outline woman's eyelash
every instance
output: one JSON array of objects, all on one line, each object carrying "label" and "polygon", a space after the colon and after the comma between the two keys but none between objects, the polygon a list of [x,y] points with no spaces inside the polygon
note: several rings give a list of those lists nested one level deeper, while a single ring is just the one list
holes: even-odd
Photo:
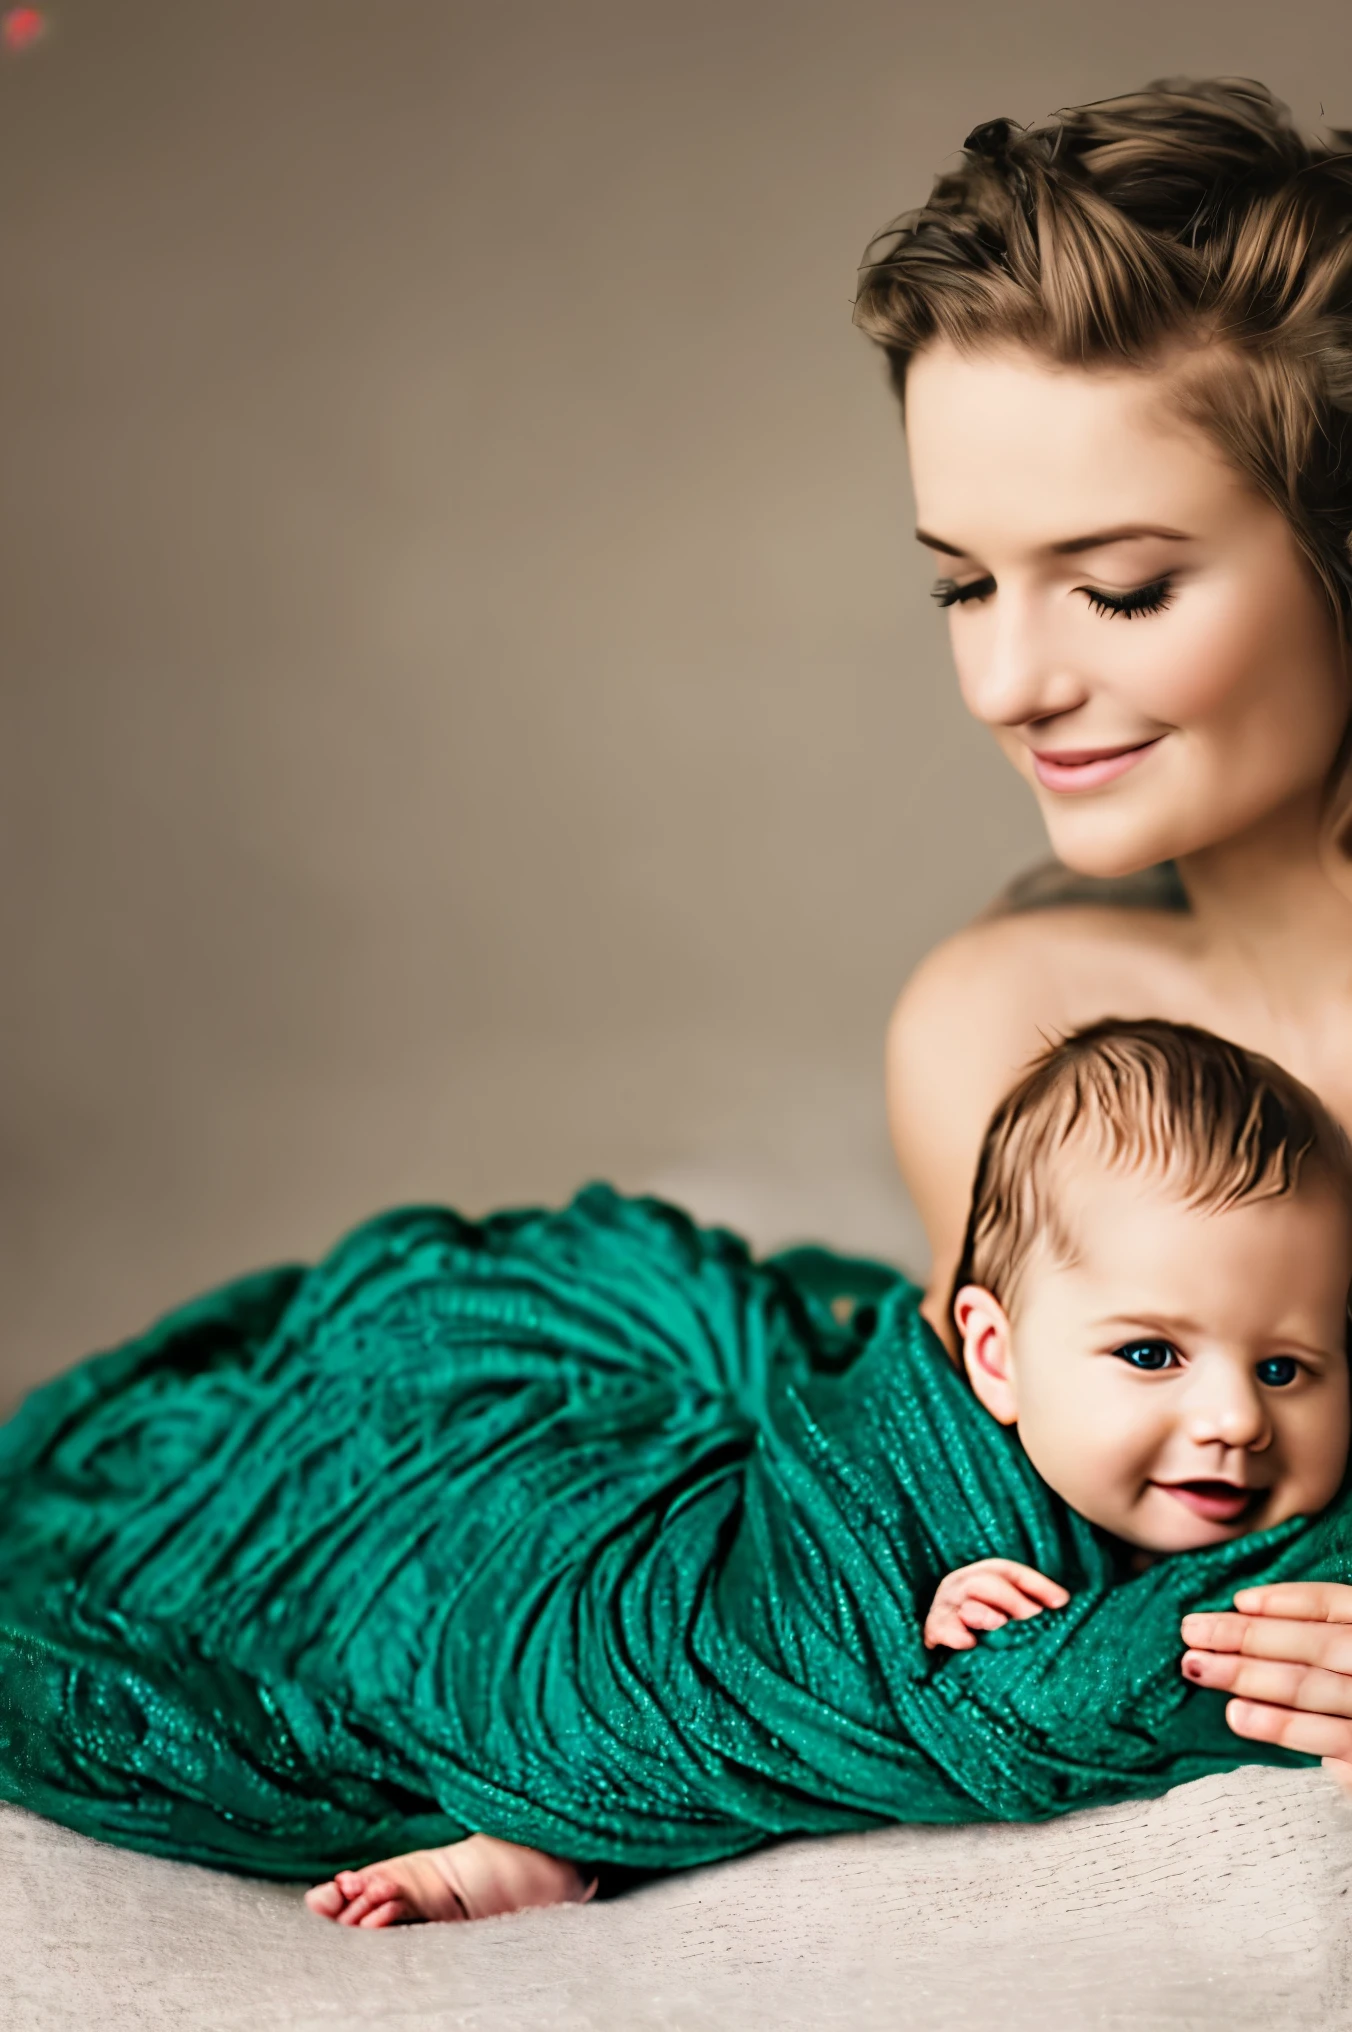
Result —
[{"label": "woman's eyelash", "polygon": [[1167,576],[1123,594],[1115,594],[1085,586],[1076,589],[1086,594],[1092,608],[1098,613],[1120,615],[1130,618],[1135,615],[1156,613],[1169,606],[1173,592],[1173,580]]},{"label": "woman's eyelash", "polygon": [[978,580],[961,583],[950,577],[938,579],[931,590],[931,595],[938,605],[945,608],[971,600],[985,598],[996,588],[994,578],[988,575]]},{"label": "woman's eyelash", "polygon": [[[1170,604],[1174,590],[1172,578],[1167,576],[1121,594],[1085,586],[1075,589],[1086,595],[1093,610],[1102,615],[1130,617],[1161,612]],[[959,582],[952,578],[940,578],[931,589],[931,596],[942,609],[986,598],[995,590],[995,579],[989,575],[973,581]]]}]

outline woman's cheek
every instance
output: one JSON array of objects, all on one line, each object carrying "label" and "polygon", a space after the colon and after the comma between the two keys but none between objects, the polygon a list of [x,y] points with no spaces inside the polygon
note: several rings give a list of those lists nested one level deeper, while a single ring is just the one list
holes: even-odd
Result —
[{"label": "woman's cheek", "polygon": [[1110,679],[1114,688],[1130,694],[1135,709],[1158,724],[1183,730],[1233,717],[1236,722],[1248,717],[1253,704],[1272,706],[1271,666],[1266,643],[1254,634],[1247,615],[1237,614],[1233,606],[1211,603],[1175,617],[1167,611],[1153,631],[1139,621],[1118,622],[1121,629],[1140,629],[1140,641],[1123,654]]},{"label": "woman's cheek", "polygon": [[1165,724],[1244,739],[1260,733],[1287,754],[1317,746],[1321,768],[1326,767],[1330,742],[1336,744],[1348,706],[1347,676],[1325,595],[1305,582],[1307,574],[1284,555],[1248,559],[1248,570],[1181,588],[1175,605],[1164,612],[1152,637],[1141,642],[1142,653],[1132,682],[1141,707]]}]

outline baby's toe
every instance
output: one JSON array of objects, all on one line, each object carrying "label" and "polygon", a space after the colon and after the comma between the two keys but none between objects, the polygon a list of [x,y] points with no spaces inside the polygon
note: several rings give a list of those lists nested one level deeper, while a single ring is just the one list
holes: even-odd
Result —
[{"label": "baby's toe", "polygon": [[381,1928],[406,1922],[416,1916],[402,1896],[396,1896],[376,1905],[365,1913],[358,1924],[364,1929]]},{"label": "baby's toe", "polygon": [[303,1896],[308,1909],[317,1915],[332,1920],[338,1917],[346,1902],[345,1895],[334,1880],[312,1887]]},{"label": "baby's toe", "polygon": [[340,1873],[335,1882],[345,1901],[343,1908],[336,1914],[338,1924],[350,1927],[365,1925],[372,1912],[390,1902],[401,1898],[400,1886],[376,1867],[368,1871]]}]

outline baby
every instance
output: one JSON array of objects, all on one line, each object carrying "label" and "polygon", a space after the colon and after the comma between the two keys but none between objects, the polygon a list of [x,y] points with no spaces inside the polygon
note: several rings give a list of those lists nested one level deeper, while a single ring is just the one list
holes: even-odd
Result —
[{"label": "baby", "polygon": [[[1352,1278],[1352,1146],[1315,1096],[1273,1063],[1189,1026],[1102,1021],[1046,1051],[1001,1105],[985,1136],[951,1313],[966,1373],[984,1410],[1015,1431],[1037,1473],[1076,1511],[1121,1543],[1132,1565],[1215,1544],[1324,1508],[1341,1486],[1349,1449],[1348,1301]],[[482,1834],[339,1876],[306,1894],[311,1910],[347,1925],[375,1927],[410,1919],[454,1920],[591,1897],[597,1886],[567,1862]],[[948,1574],[930,1604],[923,1637],[931,1649],[970,1649],[985,1631],[1065,1605],[1066,1589],[1024,1565],[993,1556]]]}]

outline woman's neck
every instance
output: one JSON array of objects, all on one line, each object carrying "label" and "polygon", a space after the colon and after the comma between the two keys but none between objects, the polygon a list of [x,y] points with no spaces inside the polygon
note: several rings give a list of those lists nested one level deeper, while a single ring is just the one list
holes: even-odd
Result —
[{"label": "woman's neck", "polygon": [[1289,1000],[1320,984],[1323,992],[1352,992],[1352,862],[1347,893],[1333,881],[1321,853],[1321,811],[1314,798],[1284,808],[1242,836],[1179,860],[1179,871],[1204,945],[1218,963],[1235,963],[1282,993],[1279,1000]]}]

